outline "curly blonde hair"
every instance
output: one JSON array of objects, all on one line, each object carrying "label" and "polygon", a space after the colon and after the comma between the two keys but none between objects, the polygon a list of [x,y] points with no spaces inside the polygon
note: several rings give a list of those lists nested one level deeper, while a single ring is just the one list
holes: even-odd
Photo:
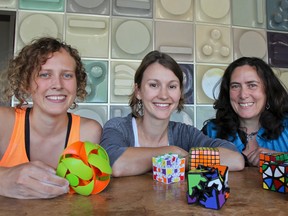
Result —
[{"label": "curly blonde hair", "polygon": [[22,49],[17,56],[9,61],[8,69],[3,76],[4,78],[6,76],[7,81],[5,86],[1,89],[3,93],[2,97],[3,101],[7,101],[11,99],[13,95],[20,102],[16,106],[20,108],[24,105],[28,104],[28,99],[30,95],[28,91],[30,83],[31,78],[34,71],[40,71],[43,64],[45,64],[48,59],[51,55],[50,54],[58,51],[62,48],[67,51],[76,62],[76,69],[75,69],[77,84],[77,91],[76,95],[78,100],[80,101],[84,100],[87,94],[85,89],[87,80],[87,76],[80,56],[77,50],[59,39],[50,37],[43,37],[41,38],[32,40],[31,43],[22,48]]}]

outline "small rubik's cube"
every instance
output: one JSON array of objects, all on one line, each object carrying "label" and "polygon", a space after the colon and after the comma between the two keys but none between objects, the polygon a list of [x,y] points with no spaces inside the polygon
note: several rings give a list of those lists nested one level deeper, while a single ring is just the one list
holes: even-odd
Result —
[{"label": "small rubik's cube", "polygon": [[193,169],[198,167],[198,165],[210,166],[215,165],[220,165],[220,158],[219,151],[217,148],[201,147],[194,147],[196,148],[191,148],[189,152],[189,170]]},{"label": "small rubik's cube", "polygon": [[262,152],[264,153],[260,153],[259,160],[259,170],[261,174],[262,172],[262,165],[266,162],[275,162],[279,163],[288,162],[288,154],[286,153],[276,152],[278,153],[272,153]]},{"label": "small rubik's cube", "polygon": [[162,182],[166,184],[182,181],[185,179],[185,158],[180,157],[176,154],[173,154],[169,153],[171,154],[166,154],[155,157],[152,158],[153,168],[153,179],[157,181]]},{"label": "small rubik's cube", "polygon": [[187,185],[188,189],[187,194],[187,200],[188,204],[192,204],[197,203],[201,205],[206,208],[213,209],[220,209],[225,203],[229,196],[230,192],[228,185],[228,167],[219,165],[211,166],[201,166],[201,164],[198,168],[194,168],[188,172],[187,181]]},{"label": "small rubik's cube", "polygon": [[286,194],[288,193],[288,162],[281,163],[275,162],[265,162],[262,166],[263,174],[262,173],[263,179],[263,188],[269,190]]}]

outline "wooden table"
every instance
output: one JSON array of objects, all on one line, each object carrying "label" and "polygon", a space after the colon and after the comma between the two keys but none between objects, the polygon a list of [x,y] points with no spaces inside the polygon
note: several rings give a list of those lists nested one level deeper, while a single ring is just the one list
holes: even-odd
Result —
[{"label": "wooden table", "polygon": [[99,194],[86,197],[79,195],[65,195],[54,199],[44,200],[20,200],[0,197],[0,216],[5,215],[15,215],[20,216],[25,215],[35,215],[64,216],[69,215],[74,216],[81,215],[132,215],[151,215],[155,216],[160,215],[230,215],[244,215],[263,216],[267,215],[272,216],[284,216],[288,215],[288,195],[262,189],[262,178],[257,168],[245,168],[245,170],[240,172],[229,172],[229,178],[230,196],[222,208],[218,210],[207,209],[196,204],[190,205],[187,204],[186,195],[187,187],[186,182],[176,183],[168,185],[154,181],[151,173],[139,176],[116,178],[112,178],[110,183],[106,189]]}]

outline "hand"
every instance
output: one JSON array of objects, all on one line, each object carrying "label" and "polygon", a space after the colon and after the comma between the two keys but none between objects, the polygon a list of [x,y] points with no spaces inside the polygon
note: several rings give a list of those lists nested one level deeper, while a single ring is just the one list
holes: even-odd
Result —
[{"label": "hand", "polygon": [[252,166],[259,166],[259,159],[260,153],[264,152],[271,153],[277,152],[266,148],[257,147],[256,149],[251,152],[247,155],[247,158],[249,162]]},{"label": "hand", "polygon": [[7,167],[0,167],[0,195],[13,198],[24,199],[42,199],[53,198],[66,193],[69,191],[69,183],[67,180],[56,175],[56,171],[51,167],[47,165],[40,161],[35,161],[27,163],[18,165],[18,166],[6,168]]}]

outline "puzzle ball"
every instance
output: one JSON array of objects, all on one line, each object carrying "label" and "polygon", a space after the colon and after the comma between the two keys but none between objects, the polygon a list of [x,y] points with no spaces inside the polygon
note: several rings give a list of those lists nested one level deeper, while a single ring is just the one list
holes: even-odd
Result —
[{"label": "puzzle ball", "polygon": [[79,141],[72,144],[65,148],[59,160],[58,166],[56,172],[57,175],[67,179],[70,185],[70,194],[77,193],[83,195],[97,194],[104,190],[110,181],[110,176],[112,172],[107,152],[99,144],[95,144],[88,141],[84,142]]}]

